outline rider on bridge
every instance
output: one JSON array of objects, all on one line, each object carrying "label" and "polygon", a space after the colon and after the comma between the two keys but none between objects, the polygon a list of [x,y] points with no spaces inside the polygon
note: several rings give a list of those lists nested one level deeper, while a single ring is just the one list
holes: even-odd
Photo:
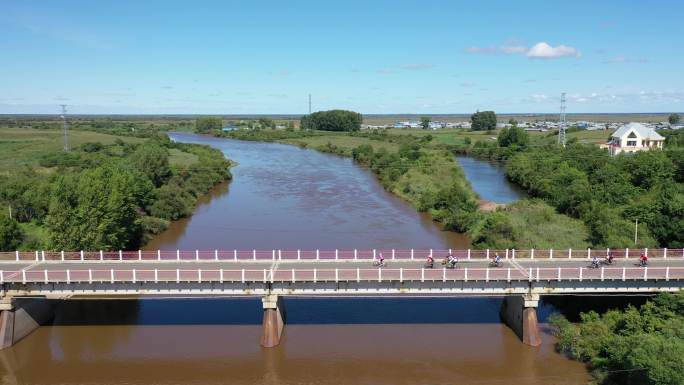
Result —
[{"label": "rider on bridge", "polygon": [[648,263],[648,256],[644,253],[642,253],[639,259],[641,266],[646,266]]}]

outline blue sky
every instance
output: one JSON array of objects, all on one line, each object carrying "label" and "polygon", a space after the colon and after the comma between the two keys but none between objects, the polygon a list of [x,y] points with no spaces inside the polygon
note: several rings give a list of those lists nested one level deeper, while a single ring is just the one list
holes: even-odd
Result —
[{"label": "blue sky", "polygon": [[354,1],[126,1],[68,1],[0,0],[0,113],[56,113],[58,104],[67,103],[73,113],[150,113],[295,114],[307,112],[307,94],[312,93],[314,110],[344,108],[366,113],[470,113],[477,109],[493,109],[499,112],[558,112],[560,92],[568,93],[568,112],[663,112],[684,110],[683,1],[454,1]]}]

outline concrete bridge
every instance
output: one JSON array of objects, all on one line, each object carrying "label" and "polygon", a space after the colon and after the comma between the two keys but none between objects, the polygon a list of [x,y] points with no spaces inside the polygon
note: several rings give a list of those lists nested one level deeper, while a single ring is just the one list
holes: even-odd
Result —
[{"label": "concrete bridge", "polygon": [[[681,290],[684,285],[684,249],[556,250],[388,250],[282,250],[140,251],[50,252],[44,251],[0,253],[0,283],[3,287],[0,302],[0,348],[11,346],[48,319],[51,311],[41,304],[41,298],[121,298],[127,296],[261,296],[263,304],[263,333],[261,344],[266,347],[278,346],[285,322],[283,296],[506,296],[501,312],[503,320],[517,333],[524,343],[535,346],[541,344],[536,314],[540,295],[650,293]],[[594,255],[602,258],[609,253],[615,257],[613,263],[596,268],[588,267]],[[455,269],[444,268],[438,261],[450,253],[460,259]],[[502,267],[490,267],[489,263],[496,254],[503,258]],[[642,253],[649,256],[649,267],[640,267],[637,260]],[[424,260],[431,255],[437,260],[433,268],[424,268]],[[385,267],[375,267],[372,263],[382,255],[387,263]],[[20,305],[14,300],[22,297],[35,298]]]}]

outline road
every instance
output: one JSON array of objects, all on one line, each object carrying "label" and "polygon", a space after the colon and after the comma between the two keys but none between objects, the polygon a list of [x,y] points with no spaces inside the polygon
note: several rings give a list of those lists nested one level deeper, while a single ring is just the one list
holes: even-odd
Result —
[{"label": "road", "polygon": [[[137,280],[200,281],[272,281],[375,280],[520,280],[535,279],[548,280],[569,279],[643,279],[645,269],[638,267],[636,259],[616,259],[613,264],[602,269],[589,269],[590,262],[586,259],[505,259],[501,267],[490,269],[487,260],[460,260],[456,269],[445,269],[437,262],[434,269],[423,269],[423,261],[389,260],[384,268],[373,267],[371,261],[336,260],[316,261],[280,261],[276,260],[238,261],[102,261],[81,261],[13,262],[0,262],[1,277],[3,282],[38,281],[46,280],[51,281],[133,281]],[[648,278],[684,278],[684,259],[660,259],[652,258],[649,263]]]}]

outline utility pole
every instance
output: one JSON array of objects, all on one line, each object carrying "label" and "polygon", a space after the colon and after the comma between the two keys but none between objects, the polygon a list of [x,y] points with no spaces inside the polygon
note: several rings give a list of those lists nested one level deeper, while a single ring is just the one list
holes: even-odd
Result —
[{"label": "utility pole", "polygon": [[9,207],[9,218],[12,219],[12,208],[11,204],[7,207]]},{"label": "utility pole", "polygon": [[308,111],[310,115],[312,111],[311,104],[311,94],[309,94],[308,97],[308,104],[309,106]]},{"label": "utility pole", "polygon": [[64,136],[64,151],[68,153],[70,149],[69,145],[68,132],[68,126],[66,118],[67,109],[66,111],[67,104],[61,104],[61,117],[63,122]]},{"label": "utility pole", "polygon": [[560,116],[559,120],[558,143],[560,146],[565,147],[566,143],[566,94],[564,91],[561,95]]},{"label": "utility pole", "polygon": [[638,228],[638,219],[639,218],[635,219],[635,229],[634,238],[634,242],[635,246],[637,244]]}]

